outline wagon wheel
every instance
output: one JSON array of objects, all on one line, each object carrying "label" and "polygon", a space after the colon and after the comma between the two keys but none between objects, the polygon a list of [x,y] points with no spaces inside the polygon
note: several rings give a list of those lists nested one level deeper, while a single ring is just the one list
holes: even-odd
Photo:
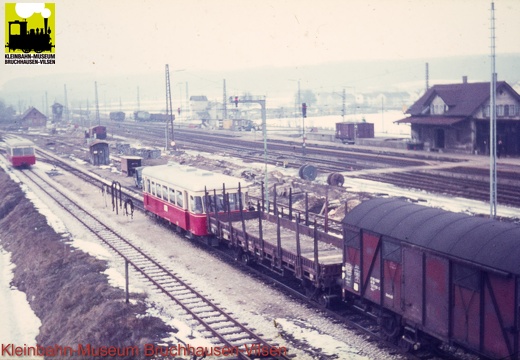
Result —
[{"label": "wagon wheel", "polygon": [[382,337],[386,340],[390,341],[395,343],[399,334],[401,330],[400,323],[398,316],[394,314],[385,313],[381,317],[380,321],[381,321],[380,325]]},{"label": "wagon wheel", "polygon": [[331,173],[327,178],[327,183],[330,185],[335,186],[342,187],[344,183],[344,177],[342,174],[338,173]]},{"label": "wagon wheel", "polygon": [[243,252],[240,258],[240,260],[243,264],[248,266],[252,265],[253,260],[250,254],[246,252]]},{"label": "wagon wheel", "polygon": [[317,301],[320,306],[326,309],[328,309],[330,306],[331,305],[330,298],[327,293],[323,292],[317,296]]},{"label": "wagon wheel", "polygon": [[245,265],[251,265],[252,261],[251,255],[249,253],[245,252],[244,252],[242,248],[237,248],[235,251],[235,261],[237,261],[242,263]]},{"label": "wagon wheel", "polygon": [[25,53],[28,53],[32,50],[29,48],[25,48],[21,50]]},{"label": "wagon wheel", "polygon": [[37,53],[40,53],[44,50],[39,49],[34,51]]},{"label": "wagon wheel", "polygon": [[412,352],[413,348],[413,347],[412,343],[404,339],[404,337],[400,337],[398,342],[398,346],[406,352]]}]

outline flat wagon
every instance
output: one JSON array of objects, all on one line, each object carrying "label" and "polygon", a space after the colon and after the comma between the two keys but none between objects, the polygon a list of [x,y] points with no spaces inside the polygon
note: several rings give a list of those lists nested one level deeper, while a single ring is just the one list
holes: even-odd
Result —
[{"label": "flat wagon", "polygon": [[[339,297],[339,279],[341,275],[342,261],[342,239],[328,233],[318,233],[316,225],[308,226],[298,218],[293,219],[285,218],[260,211],[240,211],[232,213],[207,213],[209,229],[219,240],[235,250],[236,259],[246,264],[255,263],[283,275],[288,275],[298,280],[309,298],[316,300],[324,306],[328,306]],[[214,195],[209,194],[206,202],[212,203],[212,197],[217,196],[215,191]],[[228,208],[224,202],[224,209]]]}]

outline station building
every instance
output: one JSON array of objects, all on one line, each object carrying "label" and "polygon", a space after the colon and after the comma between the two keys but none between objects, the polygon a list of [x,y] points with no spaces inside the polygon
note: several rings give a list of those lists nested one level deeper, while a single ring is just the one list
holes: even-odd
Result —
[{"label": "station building", "polygon": [[30,107],[20,116],[18,122],[20,126],[27,127],[45,127],[47,122],[47,117],[42,113],[34,107]]},{"label": "station building", "polygon": [[[490,120],[490,82],[469,83],[464,76],[462,83],[437,85],[430,88],[405,112],[409,116],[395,122],[411,124],[412,141],[424,144],[424,149],[430,151],[484,154],[489,154]],[[504,81],[496,82],[497,154],[520,156],[520,95],[508,84]]]}]

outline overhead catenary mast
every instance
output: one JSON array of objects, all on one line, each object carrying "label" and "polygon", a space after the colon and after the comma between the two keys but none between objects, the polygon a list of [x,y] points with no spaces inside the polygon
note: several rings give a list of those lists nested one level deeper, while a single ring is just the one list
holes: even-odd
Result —
[{"label": "overhead catenary mast", "polygon": [[495,29],[494,6],[494,1],[491,4],[491,68],[490,95],[490,218],[495,218],[497,211],[497,158],[496,160],[497,152],[496,120],[496,85],[497,75],[495,71]]},{"label": "overhead catenary mast", "polygon": [[166,113],[168,116],[166,122],[165,136],[166,140],[165,149],[168,150],[169,148],[168,133],[169,135],[168,128],[168,123],[171,122],[171,141],[174,146],[174,135],[173,122],[174,118],[172,106],[171,88],[170,83],[170,79],[169,66],[167,63],[165,66],[166,89]]},{"label": "overhead catenary mast", "polygon": [[96,114],[96,121],[99,126],[100,124],[100,120],[99,103],[98,97],[97,80],[95,83],[95,104],[96,110],[95,108]]},{"label": "overhead catenary mast", "polygon": [[68,123],[69,119],[69,108],[68,104],[67,91],[66,84],[64,84],[64,105],[63,110],[65,117],[65,119]]},{"label": "overhead catenary mast", "polygon": [[222,118],[223,120],[227,119],[227,102],[226,85],[226,81],[224,78],[223,83],[223,113]]}]

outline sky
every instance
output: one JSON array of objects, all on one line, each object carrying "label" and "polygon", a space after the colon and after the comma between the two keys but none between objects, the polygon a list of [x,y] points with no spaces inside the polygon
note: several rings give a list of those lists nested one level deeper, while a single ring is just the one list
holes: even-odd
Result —
[{"label": "sky", "polygon": [[[490,54],[490,1],[484,0],[362,0],[188,0],[56,0],[55,5],[57,65],[40,66],[35,72],[86,72],[107,73],[144,72],[170,65],[171,70],[227,70],[269,66],[297,66],[347,60],[431,58],[454,55]],[[517,36],[520,31],[520,0],[495,0],[497,53],[520,53],[520,45]],[[10,76],[27,72],[27,66],[2,66],[2,72]]]},{"label": "sky", "polygon": [[[15,78],[29,80],[35,77],[59,74],[89,75],[88,86],[93,89],[93,77],[102,85],[104,76],[155,75],[156,87],[163,87],[164,64],[169,64],[170,72],[177,82],[191,82],[204,71],[246,71],[250,69],[275,67],[299,70],[308,65],[339,63],[344,61],[399,60],[421,59],[425,62],[437,58],[451,56],[480,55],[488,62],[490,51],[491,0],[207,0],[55,0],[55,65],[0,65],[0,91],[10,91],[2,86]],[[520,0],[496,0],[494,4],[496,23],[496,54],[520,54]],[[73,81],[60,79],[50,99],[63,92],[63,83]],[[220,91],[222,85],[220,80],[211,85],[214,91]],[[1,17],[5,18],[5,6],[0,6]],[[425,71],[421,68],[414,70],[421,77]],[[192,89],[200,92],[209,91],[205,89]],[[138,83],[130,81],[132,88]],[[120,93],[118,89],[109,93]]]}]

